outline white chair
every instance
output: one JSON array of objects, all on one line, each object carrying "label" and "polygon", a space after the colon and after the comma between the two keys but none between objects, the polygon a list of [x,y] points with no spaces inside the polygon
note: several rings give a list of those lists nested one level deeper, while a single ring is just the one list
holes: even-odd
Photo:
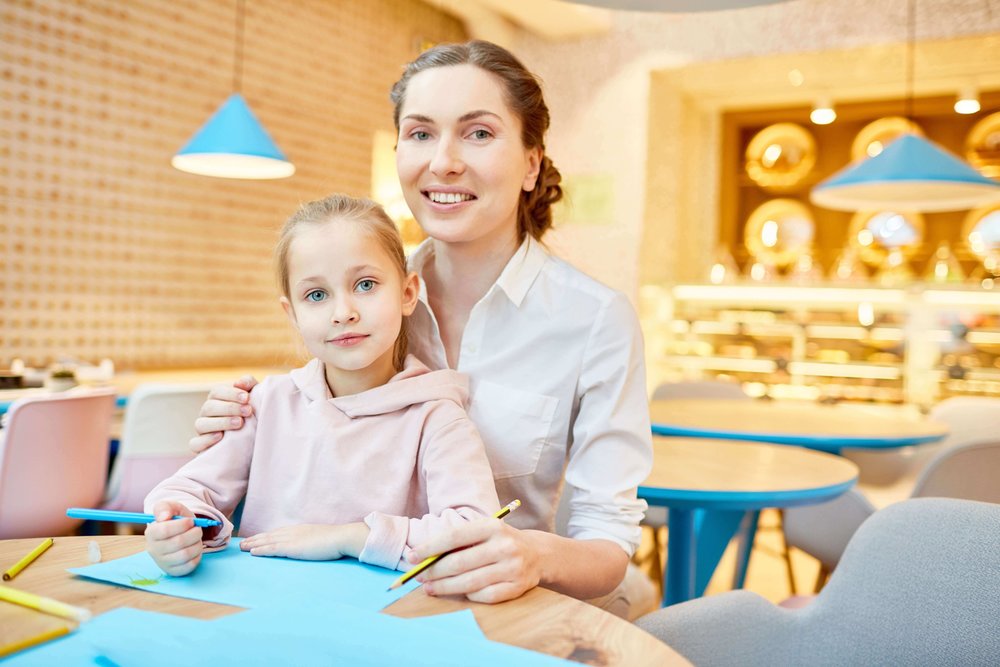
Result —
[{"label": "white chair", "polygon": [[100,502],[107,478],[110,433],[116,398],[112,390],[84,392],[77,391],[17,399],[9,409],[7,426],[0,433],[0,539],[54,536],[70,534],[82,521],[66,517],[67,508],[75,506],[93,507]]},{"label": "white chair", "polygon": [[194,456],[187,443],[195,434],[194,423],[210,389],[210,385],[141,384],[131,393],[127,407],[117,456],[112,468],[103,509],[136,512],[142,512],[144,498],[156,484],[173,474]]},{"label": "white chair", "polygon": [[808,607],[793,610],[781,608],[750,591],[733,591],[672,606],[639,619],[637,625],[670,645],[695,665],[755,667],[777,665],[996,665],[1000,656],[1000,597],[997,593],[997,574],[1000,570],[1000,505],[944,498],[924,498],[904,501],[880,511],[867,520],[851,540],[841,564],[824,589]]},{"label": "white chair", "polygon": [[[816,588],[821,588],[825,578],[838,564],[852,536],[864,521],[878,510],[859,491],[852,489],[836,499],[827,503],[788,510],[785,514],[785,530],[787,542],[817,558],[821,564],[821,571]],[[1000,441],[953,446],[940,452],[923,470],[912,491],[912,498],[931,497],[957,498],[1000,504],[1000,482],[997,477],[1000,470]]]}]

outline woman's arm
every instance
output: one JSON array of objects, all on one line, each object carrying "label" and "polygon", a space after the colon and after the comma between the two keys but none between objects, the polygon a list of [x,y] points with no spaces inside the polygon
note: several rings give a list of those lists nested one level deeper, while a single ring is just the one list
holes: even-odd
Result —
[{"label": "woman's arm", "polygon": [[222,439],[225,431],[242,429],[245,418],[253,414],[249,393],[258,382],[251,376],[244,376],[231,385],[220,385],[210,391],[208,398],[202,407],[200,415],[195,422],[196,436],[189,441],[189,446],[196,454],[212,447]]},{"label": "woman's arm", "polygon": [[492,603],[515,599],[538,584],[579,599],[589,599],[603,595],[614,589],[624,578],[628,557],[621,547],[608,540],[576,540],[537,530],[518,530],[498,520],[489,518],[454,527],[412,550],[407,559],[414,564],[431,555],[457,549],[417,577],[429,595],[462,594],[476,602]]}]

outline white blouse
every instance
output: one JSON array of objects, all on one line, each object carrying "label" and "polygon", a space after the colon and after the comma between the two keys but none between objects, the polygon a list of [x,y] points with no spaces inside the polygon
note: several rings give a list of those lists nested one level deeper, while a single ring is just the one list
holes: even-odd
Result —
[{"label": "white blouse", "polygon": [[[577,539],[605,539],[618,543],[630,557],[638,545],[645,502],[636,497],[637,486],[645,480],[652,467],[652,446],[645,382],[643,343],[637,317],[626,297],[549,254],[530,236],[513,256],[493,286],[472,309],[463,334],[457,370],[469,376],[471,388],[470,416],[482,435],[493,472],[501,505],[520,497],[523,505],[507,519],[512,526],[552,531],[564,475],[570,495],[567,536]],[[409,351],[434,370],[449,367],[437,322],[428,304],[425,284],[421,281],[420,302],[409,320]],[[428,240],[410,257],[410,268],[419,274],[434,251]]]}]

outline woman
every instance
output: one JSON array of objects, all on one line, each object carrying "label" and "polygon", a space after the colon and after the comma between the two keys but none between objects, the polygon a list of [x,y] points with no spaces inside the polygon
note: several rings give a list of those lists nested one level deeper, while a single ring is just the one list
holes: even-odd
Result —
[{"label": "woman", "polygon": [[[652,457],[641,335],[635,313],[626,298],[549,255],[539,242],[551,224],[551,205],[562,197],[559,173],[543,150],[549,115],[537,81],[509,52],[491,43],[477,41],[433,47],[410,64],[391,92],[398,135],[397,167],[406,202],[429,238],[410,258],[410,267],[422,277],[420,300],[409,322],[412,353],[432,368],[453,368],[470,376],[472,398],[469,412],[485,441],[501,503],[520,497],[524,506],[506,522],[485,519],[453,529],[416,547],[410,557],[414,563],[431,554],[458,549],[418,577],[430,595],[464,594],[473,601],[494,602],[515,598],[538,584],[581,599],[604,598],[597,603],[622,616],[637,604],[634,587],[622,585],[630,557],[638,543],[645,502],[636,498],[636,489],[649,473]],[[247,393],[254,381],[247,377],[234,387],[216,389],[204,407],[191,448],[199,451],[217,442],[223,429],[238,428],[250,412]],[[564,478],[569,499],[568,538],[552,533]]]}]

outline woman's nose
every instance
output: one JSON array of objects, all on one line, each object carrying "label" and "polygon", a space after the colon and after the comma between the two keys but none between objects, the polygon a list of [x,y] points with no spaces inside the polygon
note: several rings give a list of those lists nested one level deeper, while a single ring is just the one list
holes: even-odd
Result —
[{"label": "woman's nose", "polygon": [[430,166],[430,171],[436,175],[441,176],[459,174],[463,172],[465,166],[460,153],[460,148],[455,141],[445,137],[443,137],[437,144]]}]

